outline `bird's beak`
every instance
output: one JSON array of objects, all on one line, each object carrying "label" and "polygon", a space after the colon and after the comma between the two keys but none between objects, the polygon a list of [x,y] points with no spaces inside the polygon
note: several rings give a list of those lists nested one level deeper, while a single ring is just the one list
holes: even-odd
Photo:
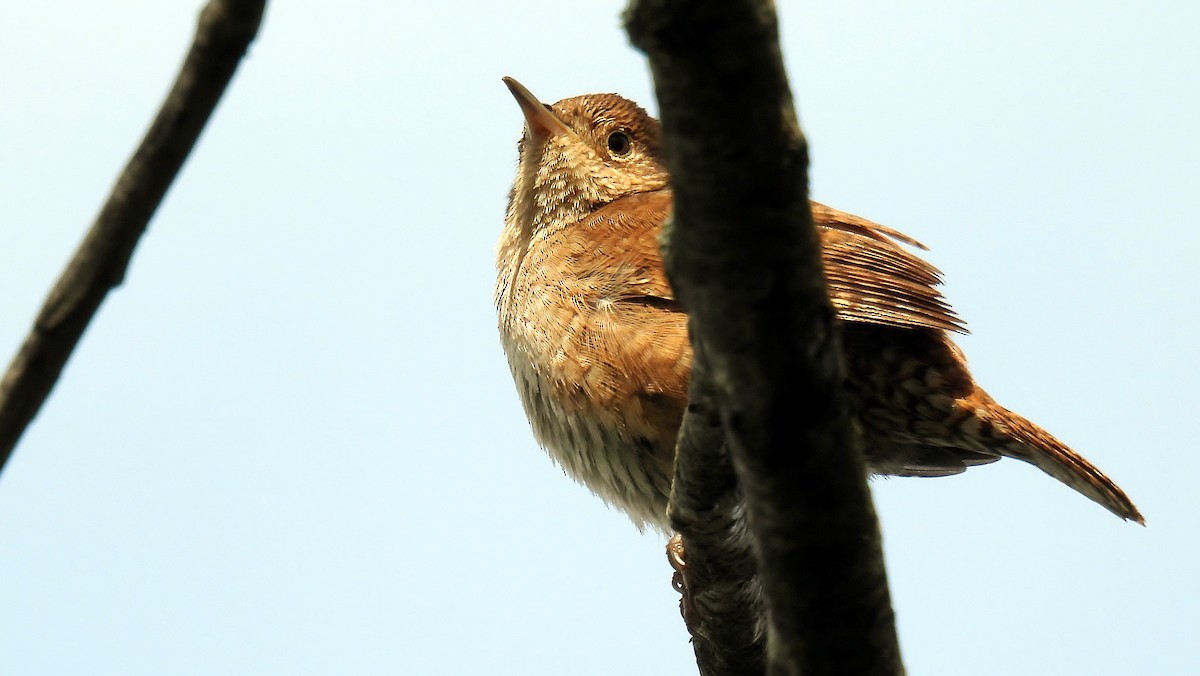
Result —
[{"label": "bird's beak", "polygon": [[510,77],[501,78],[516,100],[524,115],[527,129],[532,137],[547,138],[569,132],[570,128],[555,115],[548,107],[544,105],[527,89],[521,83]]}]

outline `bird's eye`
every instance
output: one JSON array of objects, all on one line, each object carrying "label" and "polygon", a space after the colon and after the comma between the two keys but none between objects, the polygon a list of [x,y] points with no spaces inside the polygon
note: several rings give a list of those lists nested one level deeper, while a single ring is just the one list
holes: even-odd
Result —
[{"label": "bird's eye", "polygon": [[607,146],[612,153],[617,156],[622,156],[628,154],[631,150],[632,146],[632,142],[628,133],[621,131],[616,131],[609,135],[607,141]]}]

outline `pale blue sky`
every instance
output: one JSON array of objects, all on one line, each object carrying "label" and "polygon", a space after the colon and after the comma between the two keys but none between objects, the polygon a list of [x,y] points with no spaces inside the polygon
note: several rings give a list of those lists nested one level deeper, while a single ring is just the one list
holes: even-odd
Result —
[{"label": "pale blue sky", "polygon": [[[125,286],[105,304],[46,407],[0,479],[0,671],[7,674],[694,674],[659,535],[642,535],[558,471],[532,441],[499,349],[491,303],[492,259],[522,120],[499,77],[512,74],[547,101],[586,92],[617,91],[654,107],[646,66],[619,29],[620,2],[347,3],[274,2],[249,58],[138,251]],[[1200,169],[1200,9],[1187,2],[862,2],[781,4],[784,49],[811,152],[814,196],[922,239],[947,277],[946,293],[975,333],[962,341],[978,378],[1002,403],[1036,420],[1096,462],[1130,493],[1149,520],[1145,529],[1121,521],[1027,465],[1008,461],[950,479],[874,481],[906,663],[911,674],[1200,674],[1196,451],[1198,192]],[[46,0],[8,9],[0,29],[0,360],[7,360],[158,104],[187,45],[200,2]]]}]

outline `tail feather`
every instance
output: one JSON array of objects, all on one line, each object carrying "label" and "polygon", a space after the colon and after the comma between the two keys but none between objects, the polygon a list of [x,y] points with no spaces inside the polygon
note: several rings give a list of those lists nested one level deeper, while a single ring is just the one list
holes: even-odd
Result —
[{"label": "tail feather", "polygon": [[1001,454],[1019,459],[1032,464],[1122,518],[1145,526],[1144,518],[1125,492],[1095,466],[1044,430],[1023,417],[999,405],[979,389],[970,397],[975,400],[976,416],[982,421],[990,422],[998,436],[1006,438],[1008,442],[1000,450]]}]

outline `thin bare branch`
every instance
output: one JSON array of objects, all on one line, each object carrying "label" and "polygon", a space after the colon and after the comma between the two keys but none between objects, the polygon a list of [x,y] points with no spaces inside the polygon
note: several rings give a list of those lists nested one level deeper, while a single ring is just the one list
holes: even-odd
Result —
[{"label": "thin bare branch", "polygon": [[19,439],[46,400],[80,338],[108,293],[122,282],[134,248],[203,129],[258,30],[265,7],[265,0],[211,0],[201,11],[194,41],[172,88],[147,133],[122,172],[92,226],[48,296],[24,342],[0,381],[0,471],[6,463]]}]

